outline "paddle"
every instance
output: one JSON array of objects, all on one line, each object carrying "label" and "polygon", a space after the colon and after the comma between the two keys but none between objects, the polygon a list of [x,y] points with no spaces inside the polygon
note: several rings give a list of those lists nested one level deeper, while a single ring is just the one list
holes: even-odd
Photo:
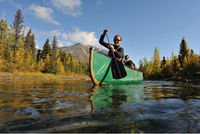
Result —
[{"label": "paddle", "polygon": [[[127,74],[125,69],[123,63],[117,60],[113,51],[111,50],[113,49],[110,49],[112,55],[112,59],[111,63],[112,61],[111,67],[113,78],[116,79],[124,78]],[[106,32],[106,36],[109,43],[111,45],[110,41]]]}]

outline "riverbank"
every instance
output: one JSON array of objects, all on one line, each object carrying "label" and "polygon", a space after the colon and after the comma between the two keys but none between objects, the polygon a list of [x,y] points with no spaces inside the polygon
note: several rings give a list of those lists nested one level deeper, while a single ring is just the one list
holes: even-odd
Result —
[{"label": "riverbank", "polygon": [[90,80],[89,76],[87,75],[73,74],[73,73],[65,75],[61,75],[57,74],[57,75],[52,74],[48,74],[44,73],[46,74],[39,72],[20,72],[12,73],[4,72],[0,72],[0,80]]}]

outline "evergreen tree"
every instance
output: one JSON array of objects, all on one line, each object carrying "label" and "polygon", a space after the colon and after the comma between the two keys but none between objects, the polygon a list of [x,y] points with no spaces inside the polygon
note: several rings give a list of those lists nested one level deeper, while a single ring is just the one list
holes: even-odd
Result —
[{"label": "evergreen tree", "polygon": [[57,40],[56,36],[54,36],[52,46],[52,54],[54,59],[56,59],[57,53]]},{"label": "evergreen tree", "polygon": [[23,27],[22,23],[24,22],[23,19],[23,17],[20,9],[18,9],[16,13],[14,22],[13,23],[13,27],[15,34],[15,39],[17,44],[21,36],[21,31]]},{"label": "evergreen tree", "polygon": [[32,30],[30,28],[25,38],[24,47],[27,52],[30,48],[31,40],[31,36]]},{"label": "evergreen tree", "polygon": [[59,51],[59,55],[60,59],[63,64],[63,65],[66,73],[68,70],[67,59],[68,59],[66,51],[65,51],[61,49]]},{"label": "evergreen tree", "polygon": [[36,55],[36,51],[35,38],[34,34],[33,33],[31,37],[30,48],[31,50],[33,55]]},{"label": "evergreen tree", "polygon": [[181,64],[182,67],[183,65],[183,61],[185,56],[187,58],[189,55],[189,48],[185,38],[184,36],[180,44],[179,57],[179,61]]},{"label": "evergreen tree", "polygon": [[45,59],[47,55],[51,56],[51,47],[49,43],[49,39],[47,39],[43,47],[43,49],[41,57],[44,59]]},{"label": "evergreen tree", "polygon": [[34,34],[32,34],[32,30],[30,28],[25,38],[25,40],[24,47],[26,51],[27,51],[31,50],[33,55],[35,55],[35,51],[36,51],[35,45]]},{"label": "evergreen tree", "polygon": [[42,51],[39,49],[37,52],[37,62],[39,62],[41,60],[42,56]]},{"label": "evergreen tree", "polygon": [[163,60],[161,62],[161,68],[163,68],[164,67],[166,63],[165,56],[163,56]]}]

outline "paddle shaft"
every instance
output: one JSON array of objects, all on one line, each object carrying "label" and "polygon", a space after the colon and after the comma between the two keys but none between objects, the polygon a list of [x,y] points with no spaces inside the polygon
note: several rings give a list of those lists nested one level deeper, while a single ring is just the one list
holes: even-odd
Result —
[{"label": "paddle shaft", "polygon": [[[118,73],[120,78],[122,77],[120,76],[122,76],[118,65],[117,60],[114,53],[112,49],[110,48],[111,53],[115,64],[116,64],[117,70]],[[111,45],[109,38],[106,32],[106,36],[109,44]]]}]

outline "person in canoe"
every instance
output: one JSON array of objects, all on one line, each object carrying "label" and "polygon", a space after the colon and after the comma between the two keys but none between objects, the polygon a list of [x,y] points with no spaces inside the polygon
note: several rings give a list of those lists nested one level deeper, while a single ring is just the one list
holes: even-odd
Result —
[{"label": "person in canoe", "polygon": [[132,59],[131,61],[128,55],[126,55],[125,58],[125,65],[127,65],[129,67],[133,69],[136,69],[135,65],[132,61]]},{"label": "person in canoe", "polygon": [[122,37],[119,35],[114,36],[114,44],[111,44],[104,42],[104,37],[105,39],[106,34],[108,31],[108,29],[105,29],[103,33],[100,38],[99,43],[105,47],[109,49],[109,51],[108,55],[112,57],[112,55],[111,51],[113,51],[115,56],[118,61],[122,61],[122,60],[124,56],[124,50],[121,46],[120,48],[120,45],[122,41]]},{"label": "person in canoe", "polygon": [[[114,40],[113,38],[114,44],[111,44],[108,38],[107,31],[108,33],[108,29],[105,29],[103,33],[100,38],[99,43],[105,47],[109,49],[108,56],[112,57],[112,60],[110,66],[111,64],[111,68],[113,76],[114,79],[118,79],[123,78],[127,75],[126,71],[122,62],[123,62],[124,54],[124,50],[120,45],[122,41],[122,37],[119,35],[114,36]],[[109,43],[104,42],[104,39],[106,35]]]}]

